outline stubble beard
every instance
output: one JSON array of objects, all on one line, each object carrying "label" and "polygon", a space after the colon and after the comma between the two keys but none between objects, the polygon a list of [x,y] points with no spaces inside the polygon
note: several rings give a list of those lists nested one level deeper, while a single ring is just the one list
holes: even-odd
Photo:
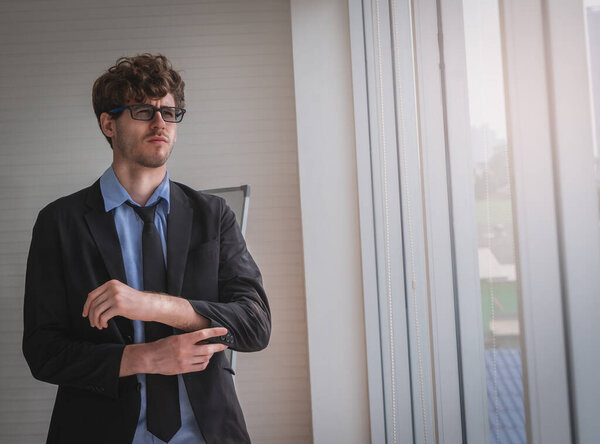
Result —
[{"label": "stubble beard", "polygon": [[122,144],[116,143],[113,149],[115,149],[120,153],[120,157],[124,160],[140,167],[149,168],[159,168],[166,164],[174,147],[174,143],[171,143],[166,154],[162,155],[162,150],[157,150],[150,153],[145,152],[144,148],[138,150],[135,143],[127,143],[127,141],[123,141],[123,146],[118,146]]},{"label": "stubble beard", "polygon": [[153,153],[153,155],[144,155],[144,153],[138,153],[132,156],[132,160],[139,166],[147,168],[158,168],[163,166],[167,161],[173,149],[173,144],[171,144],[168,151],[165,156],[160,153]]}]

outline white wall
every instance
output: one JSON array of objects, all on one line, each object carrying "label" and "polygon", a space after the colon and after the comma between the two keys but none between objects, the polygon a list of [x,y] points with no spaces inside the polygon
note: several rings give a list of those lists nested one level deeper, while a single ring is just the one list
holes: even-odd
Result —
[{"label": "white wall", "polygon": [[292,0],[291,5],[299,164],[309,349],[313,431],[315,444],[370,442],[366,358],[358,215],[358,199],[351,76],[348,5],[346,1]]},{"label": "white wall", "polygon": [[253,354],[239,354],[236,384],[251,436],[256,443],[306,443],[312,438],[302,253],[302,246],[294,100],[290,8],[288,0],[194,1],[124,0],[59,0],[51,2],[26,0],[0,3],[0,51],[2,55],[0,127],[0,344],[0,442],[44,442],[56,388],[33,379],[20,352],[25,261],[33,224],[38,211],[47,203],[90,184],[110,165],[111,151],[98,129],[91,105],[91,88],[94,80],[121,55],[160,51],[169,57],[186,82],[187,113],[168,169],[172,178],[200,189],[251,183],[252,189],[247,234],[248,247],[262,270],[272,310],[273,324],[271,344],[265,351]]}]

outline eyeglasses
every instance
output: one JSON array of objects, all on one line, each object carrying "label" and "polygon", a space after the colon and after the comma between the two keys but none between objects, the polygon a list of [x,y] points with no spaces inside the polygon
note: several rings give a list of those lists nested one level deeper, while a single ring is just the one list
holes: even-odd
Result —
[{"label": "eyeglasses", "polygon": [[136,105],[129,105],[116,108],[107,112],[110,114],[115,114],[129,108],[131,118],[135,120],[149,121],[154,118],[156,111],[159,111],[164,121],[171,123],[177,123],[181,122],[186,111],[184,108],[166,106],[158,108],[148,104],[138,104]]}]

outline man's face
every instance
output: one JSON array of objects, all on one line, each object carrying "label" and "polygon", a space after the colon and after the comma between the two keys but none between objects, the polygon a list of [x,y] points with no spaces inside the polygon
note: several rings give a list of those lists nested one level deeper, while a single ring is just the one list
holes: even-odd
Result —
[{"label": "man's face", "polygon": [[[132,120],[129,110],[124,110],[120,116],[110,120],[103,125],[104,132],[111,138],[115,162],[126,163],[133,167],[158,168],[164,165],[169,157],[176,140],[177,124],[164,121],[160,112],[157,111],[151,121]],[[153,105],[158,108],[162,106],[175,106],[175,101],[171,93],[158,100],[147,99],[144,103]],[[132,102],[127,105],[137,104]]]}]

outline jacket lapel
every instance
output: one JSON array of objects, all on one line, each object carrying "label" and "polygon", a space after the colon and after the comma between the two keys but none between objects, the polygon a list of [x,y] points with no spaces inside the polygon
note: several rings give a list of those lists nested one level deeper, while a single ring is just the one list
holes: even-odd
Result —
[{"label": "jacket lapel", "polygon": [[188,202],[188,198],[178,185],[170,180],[170,211],[167,218],[167,262],[168,294],[175,296],[180,296],[182,287],[184,274],[190,242],[193,215],[193,211]]},{"label": "jacket lapel", "polygon": [[[111,279],[116,279],[126,284],[127,282],[120,244],[114,220],[113,213],[105,211],[104,202],[101,192],[100,185],[98,179],[90,188],[87,199],[89,210],[85,215],[86,221]],[[133,326],[131,320],[118,316],[114,318],[114,323],[109,321],[109,328],[116,334],[120,341],[124,342],[123,337],[133,337]]]}]

